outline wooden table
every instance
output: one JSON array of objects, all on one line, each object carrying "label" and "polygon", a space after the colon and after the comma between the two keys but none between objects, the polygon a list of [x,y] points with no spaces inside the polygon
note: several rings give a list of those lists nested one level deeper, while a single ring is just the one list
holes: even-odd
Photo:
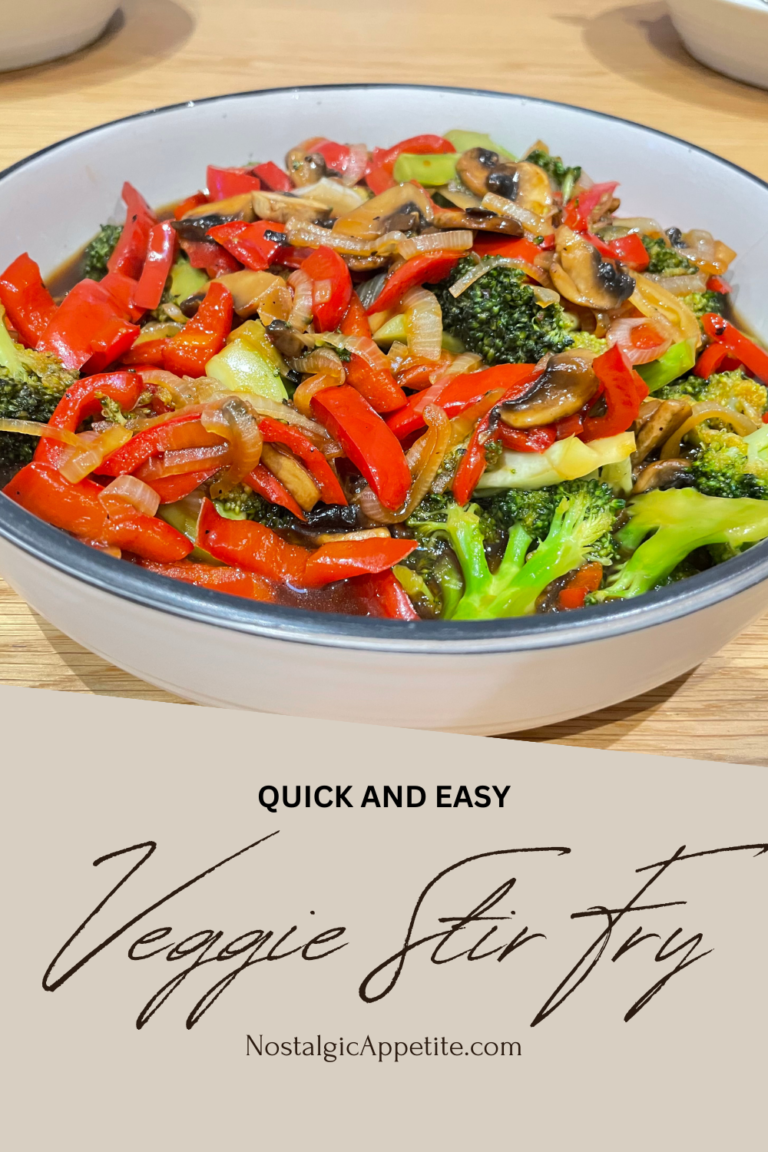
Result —
[{"label": "wooden table", "polygon": [[[684,137],[768,178],[768,95],[714,74],[695,63],[680,45],[662,2],[624,4],[615,0],[385,0],[374,6],[351,0],[129,0],[100,43],[70,59],[0,77],[0,167],[74,132],[146,108],[231,91],[284,85],[353,81],[397,81],[484,87],[546,97],[611,112]],[[688,677],[600,714],[528,734],[531,739],[768,765],[768,616]],[[0,683],[168,701],[175,699],[106,664],[53,629],[0,582]]]}]

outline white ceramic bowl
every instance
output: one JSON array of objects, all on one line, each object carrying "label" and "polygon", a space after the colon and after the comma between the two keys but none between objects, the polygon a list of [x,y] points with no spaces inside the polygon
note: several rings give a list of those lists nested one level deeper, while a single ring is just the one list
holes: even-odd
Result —
[{"label": "white ceramic bowl", "polygon": [[764,0],[668,0],[673,23],[691,54],[702,63],[730,77],[768,89],[768,3]]},{"label": "white ceramic bowl", "polygon": [[[768,606],[768,543],[720,567],[635,601],[560,616],[474,623],[409,623],[325,615],[252,603],[170,581],[98,553],[45,524],[0,495],[0,572],[36,610],[80,643],[143,679],[200,702],[282,713],[478,733],[500,733],[556,721],[610,705],[680,675],[722,646]],[[524,149],[539,137],[599,180],[620,179],[626,214],[653,214],[666,226],[701,227],[719,234],[741,254],[734,268],[741,310],[757,331],[768,337],[768,232],[754,228],[768,213],[768,186],[745,171],[679,140],[598,113],[517,96],[463,90],[373,85],[268,91],[218,98],[147,113],[92,130],[34,155],[0,175],[0,269],[26,249],[49,271],[85,242],[114,211],[122,182],[128,178],[155,204],[168,202],[199,186],[206,163],[235,164],[250,158],[281,160],[290,143],[318,134],[388,146],[404,135],[463,127],[485,131],[512,149]]]},{"label": "white ceramic bowl", "polygon": [[94,41],[103,31],[118,6],[118,0],[16,0],[4,0],[0,5],[2,32],[0,39],[0,71],[30,66],[72,53]]}]

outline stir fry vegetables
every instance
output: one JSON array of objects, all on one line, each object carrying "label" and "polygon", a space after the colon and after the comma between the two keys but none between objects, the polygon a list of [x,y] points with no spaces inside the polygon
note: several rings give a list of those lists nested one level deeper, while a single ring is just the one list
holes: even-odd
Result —
[{"label": "stir fry vegetables", "polygon": [[6,497],[89,545],[162,576],[246,599],[401,620],[480,620],[575,610],[589,604],[634,597],[711,567],[768,537],[768,352],[736,324],[727,272],[737,253],[707,232],[623,216],[615,180],[564,161],[539,140],[521,158],[479,131],[412,136],[385,149],[314,136],[289,150],[284,162],[206,168],[206,186],[166,210],[154,211],[131,183],[124,183],[125,223],[106,223],[70,267],[46,284],[33,257],[24,252],[0,276],[0,464]]}]

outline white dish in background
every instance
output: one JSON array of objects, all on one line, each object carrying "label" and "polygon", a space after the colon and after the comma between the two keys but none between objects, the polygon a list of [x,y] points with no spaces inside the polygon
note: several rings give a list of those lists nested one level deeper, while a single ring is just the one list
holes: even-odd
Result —
[{"label": "white dish in background", "polygon": [[[37,611],[74,639],[131,673],[180,695],[205,703],[306,716],[487,734],[524,729],[600,709],[678,677],[722,646],[768,607],[768,541],[714,569],[638,599],[556,616],[464,623],[404,622],[328,615],[241,600],[166,579],[94,550],[40,521],[0,494],[0,572]],[[569,162],[582,164],[595,180],[621,180],[622,215],[653,215],[665,225],[712,230],[740,253],[733,269],[741,314],[763,339],[768,338],[768,185],[733,165],[680,140],[603,114],[519,96],[442,88],[372,85],[278,90],[221,97],[147,113],[95,129],[44,150],[0,174],[0,269],[27,249],[47,274],[85,243],[112,213],[124,180],[131,180],[154,205],[172,202],[199,187],[207,163],[232,165],[255,159],[282,161],[288,146],[316,134],[386,146],[407,135],[459,127],[481,130],[518,152],[540,137]]]},{"label": "white dish in background", "polygon": [[70,54],[91,43],[102,33],[118,6],[119,0],[13,0],[5,0],[0,6],[2,33],[0,37],[0,71],[16,69],[41,63]]},{"label": "white dish in background", "polygon": [[763,0],[668,0],[673,23],[691,54],[702,63],[730,77],[759,87],[768,88],[768,4]]}]

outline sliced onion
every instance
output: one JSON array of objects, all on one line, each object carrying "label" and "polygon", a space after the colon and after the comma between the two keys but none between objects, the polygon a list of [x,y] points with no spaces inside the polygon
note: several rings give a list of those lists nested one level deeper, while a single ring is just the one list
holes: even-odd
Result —
[{"label": "sliced onion", "polygon": [[532,292],[537,302],[545,308],[559,303],[561,298],[559,293],[551,289],[544,288],[537,284],[531,287]]},{"label": "sliced onion", "polygon": [[100,493],[100,498],[106,501],[112,499],[129,504],[142,514],[151,517],[155,516],[160,503],[160,495],[146,483],[132,475],[121,475],[112,480]]},{"label": "sliced onion", "polygon": [[293,306],[288,319],[288,325],[296,331],[301,332],[305,331],[312,319],[313,313],[313,293],[312,282],[308,274],[300,269],[296,269],[287,280],[294,292]]},{"label": "sliced onion", "polygon": [[406,317],[406,327],[409,351],[415,356],[431,361],[436,361],[440,358],[442,335],[442,311],[436,296],[424,288],[412,288],[405,296],[403,301]]},{"label": "sliced onion", "polygon": [[388,358],[371,337],[363,336],[346,336],[346,348],[349,352],[358,356],[372,369],[380,371],[390,371],[390,364]]},{"label": "sliced onion", "polygon": [[58,466],[59,472],[71,483],[78,483],[97,468],[107,456],[132,439],[132,432],[125,427],[112,425],[107,431],[99,434],[81,433],[80,438],[84,443],[80,449],[70,448],[65,452]]},{"label": "sliced onion", "polygon": [[456,376],[472,373],[478,369],[483,363],[482,356],[476,353],[464,352],[454,358],[446,364],[441,366],[433,373],[430,382],[432,386],[445,383]]},{"label": "sliced onion", "polygon": [[469,287],[492,269],[501,266],[511,266],[511,260],[500,256],[493,256],[477,263],[475,267],[470,269],[455,282],[448,290],[457,299]]},{"label": "sliced onion", "polygon": [[301,186],[301,197],[310,199],[331,209],[334,217],[349,212],[360,206],[365,201],[365,195],[358,194],[358,190],[348,187],[339,179],[324,177],[315,183]]},{"label": "sliced onion", "polygon": [[404,238],[397,246],[398,253],[406,260],[419,253],[437,250],[464,250],[472,248],[474,241],[474,236],[471,230],[449,230],[439,233],[434,233],[412,238]]},{"label": "sliced onion", "polygon": [[325,533],[319,534],[311,538],[315,544],[320,545],[345,541],[370,539],[379,538],[391,538],[391,533],[387,527],[379,527],[359,530],[346,533]]},{"label": "sliced onion", "polygon": [[652,281],[642,274],[635,274],[635,290],[629,301],[643,314],[653,321],[660,319],[665,320],[671,324],[679,334],[679,338],[688,341],[694,353],[703,340],[697,318],[687,305],[663,286]]},{"label": "sliced onion", "polygon": [[716,419],[731,426],[738,435],[747,436],[756,430],[758,425],[743,414],[719,404],[713,403],[698,403],[693,406],[693,415],[674,432],[664,444],[660,453],[660,459],[666,459],[679,456],[681,443],[684,437],[702,422],[711,419]]},{"label": "sliced onion", "polygon": [[263,440],[254,411],[243,396],[229,398],[215,407],[205,409],[201,416],[201,423],[206,430],[221,436],[228,440],[232,455],[226,472],[221,478],[218,485],[224,493],[239,483],[257,467],[261,456]]},{"label": "sliced onion", "polygon": [[384,524],[401,523],[407,519],[429,491],[448,450],[451,437],[451,423],[443,409],[436,405],[428,405],[423,414],[429,430],[410,448],[406,458],[414,479],[406,502],[400,510],[394,512],[386,510],[370,488],[364,489],[357,498],[357,502],[367,517],[377,523]]},{"label": "sliced onion", "polygon": [[693,293],[699,293],[706,290],[706,278],[701,274],[697,274],[674,276],[662,276],[645,272],[645,278],[653,283],[659,284],[675,296],[683,296]]},{"label": "sliced onion", "polygon": [[313,286],[313,302],[317,304],[325,303],[329,302],[332,296],[333,288],[333,284],[330,279],[316,280]]},{"label": "sliced onion", "polygon": [[390,371],[394,374],[406,367],[410,359],[407,346],[397,339],[390,346],[387,356],[388,363]]},{"label": "sliced onion", "polygon": [[641,318],[621,318],[613,322],[607,332],[607,338],[609,346],[618,345],[623,353],[626,360],[633,365],[646,364],[658,359],[668,350],[674,340],[667,325],[667,331],[663,335],[655,324],[650,325],[659,333],[659,344],[649,348],[638,347],[633,343],[632,334],[635,329],[651,324],[647,318]]},{"label": "sliced onion", "polygon": [[711,233],[705,230],[695,229],[683,234],[687,246],[679,250],[687,257],[698,265],[711,265],[715,256],[715,240]]},{"label": "sliced onion", "polygon": [[326,229],[317,225],[291,219],[284,228],[290,244],[296,247],[329,247],[339,252],[354,255],[369,255],[376,250],[374,240],[368,240],[336,233],[331,229]]},{"label": "sliced onion", "polygon": [[523,226],[525,230],[535,236],[542,236],[554,234],[554,229],[547,219],[519,206],[515,202],[492,193],[487,193],[481,202],[481,207],[502,216],[514,219]]},{"label": "sliced onion", "polygon": [[87,446],[77,434],[63,429],[52,427],[50,425],[35,421],[10,418],[0,418],[0,432],[11,432],[33,436],[50,438],[69,445],[79,450]]},{"label": "sliced onion", "polygon": [[348,146],[350,154],[346,169],[341,178],[344,184],[351,187],[359,181],[365,172],[368,165],[369,156],[366,144],[353,144]]},{"label": "sliced onion", "polygon": [[313,396],[326,389],[340,386],[345,381],[334,373],[320,373],[306,379],[296,388],[293,398],[293,402],[299,412],[307,418],[311,418],[311,401]]},{"label": "sliced onion", "polygon": [[647,235],[665,236],[665,234],[659,222],[652,218],[643,217],[627,218],[622,218],[614,217],[613,220],[614,225]]},{"label": "sliced onion", "polygon": [[153,458],[140,468],[141,477],[148,482],[174,475],[182,475],[215,467],[221,467],[228,463],[230,458],[230,448],[228,443],[214,447],[182,449],[165,452],[162,457]]},{"label": "sliced onion", "polygon": [[332,348],[321,348],[316,349],[302,357],[290,359],[287,363],[292,370],[311,375],[322,372],[335,373],[341,377],[342,384],[346,375],[343,364],[338,355]]}]

